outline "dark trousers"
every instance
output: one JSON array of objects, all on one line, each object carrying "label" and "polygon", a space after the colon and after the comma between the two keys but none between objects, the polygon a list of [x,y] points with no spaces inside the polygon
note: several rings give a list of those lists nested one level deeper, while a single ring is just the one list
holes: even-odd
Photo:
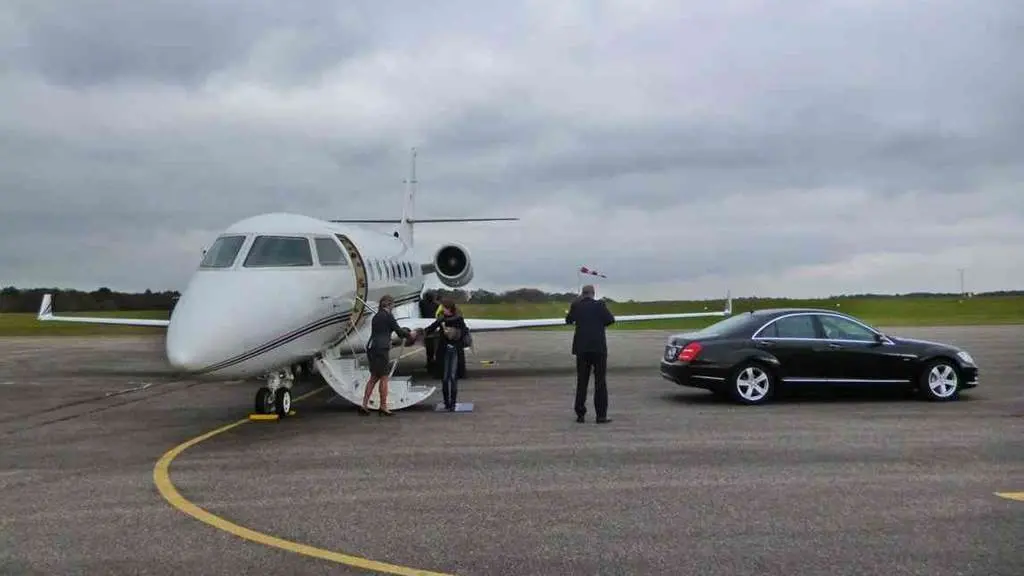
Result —
[{"label": "dark trousers", "polygon": [[[428,349],[428,354],[432,356],[433,360],[433,364],[427,364],[432,378],[443,379],[444,366],[445,344],[439,340],[435,340],[434,349]],[[458,379],[467,378],[465,349],[460,347],[457,352],[458,358]]]},{"label": "dark trousers", "polygon": [[424,338],[423,344],[425,349],[426,363],[426,369],[433,377],[440,378],[440,370],[437,369],[438,357],[437,349],[439,342],[439,337],[435,336],[428,336]]},{"label": "dark trousers", "polygon": [[603,353],[587,352],[577,354],[576,358],[577,372],[577,382],[575,402],[575,411],[578,417],[583,417],[586,413],[586,404],[591,368],[594,373],[594,406],[597,418],[602,419],[607,418],[608,398],[606,376],[607,355]]},{"label": "dark trousers", "polygon": [[458,369],[458,349],[454,346],[442,344],[444,348],[443,365],[442,391],[445,405],[448,409],[453,409],[457,401]]}]

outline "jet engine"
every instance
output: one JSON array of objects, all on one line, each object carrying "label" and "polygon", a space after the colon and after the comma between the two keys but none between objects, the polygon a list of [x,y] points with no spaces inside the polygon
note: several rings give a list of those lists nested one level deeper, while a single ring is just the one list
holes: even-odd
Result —
[{"label": "jet engine", "polygon": [[441,282],[449,288],[459,288],[468,284],[473,278],[473,271],[469,252],[464,247],[454,244],[447,244],[438,249],[432,261],[433,270]]}]

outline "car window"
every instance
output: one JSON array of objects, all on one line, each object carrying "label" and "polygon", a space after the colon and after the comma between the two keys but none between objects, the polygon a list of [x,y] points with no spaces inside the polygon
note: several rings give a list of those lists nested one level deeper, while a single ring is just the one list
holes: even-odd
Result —
[{"label": "car window", "polygon": [[776,320],[764,328],[758,335],[759,337],[774,338],[818,338],[814,324],[812,315],[803,314],[799,315],[783,317]]},{"label": "car window", "polygon": [[861,324],[852,321],[848,319],[830,315],[819,315],[819,319],[822,325],[826,338],[833,339],[863,341],[874,341],[876,334]]}]

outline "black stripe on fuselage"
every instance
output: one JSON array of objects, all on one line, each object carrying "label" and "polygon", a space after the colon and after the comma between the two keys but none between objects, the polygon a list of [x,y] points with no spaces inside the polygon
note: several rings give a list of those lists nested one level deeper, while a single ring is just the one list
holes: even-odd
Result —
[{"label": "black stripe on fuselage", "polygon": [[[195,372],[197,374],[203,374],[225,369],[269,352],[302,337],[321,329],[348,321],[351,316],[351,311],[334,314],[320,319],[276,338],[244,353],[210,366],[205,367]],[[415,292],[395,299],[395,307],[419,300],[420,292]]]}]

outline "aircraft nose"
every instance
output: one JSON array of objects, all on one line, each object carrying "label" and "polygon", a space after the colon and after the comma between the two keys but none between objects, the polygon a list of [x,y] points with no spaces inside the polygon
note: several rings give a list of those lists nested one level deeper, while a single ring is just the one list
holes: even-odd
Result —
[{"label": "aircraft nose", "polygon": [[200,348],[190,343],[179,337],[173,339],[169,333],[166,344],[166,354],[169,364],[177,370],[188,371],[195,371],[201,368],[201,359],[198,353]]},{"label": "aircraft nose", "polygon": [[196,371],[203,367],[202,351],[204,347],[200,340],[202,332],[192,329],[189,322],[176,319],[169,328],[166,338],[166,356],[170,365],[176,369],[189,372]]},{"label": "aircraft nose", "polygon": [[165,344],[167,361],[176,370],[194,372],[206,367],[216,359],[210,355],[217,352],[213,346],[215,337],[216,318],[210,318],[210,310],[203,306],[205,294],[201,294],[189,293],[182,296],[175,307],[167,333]]}]

